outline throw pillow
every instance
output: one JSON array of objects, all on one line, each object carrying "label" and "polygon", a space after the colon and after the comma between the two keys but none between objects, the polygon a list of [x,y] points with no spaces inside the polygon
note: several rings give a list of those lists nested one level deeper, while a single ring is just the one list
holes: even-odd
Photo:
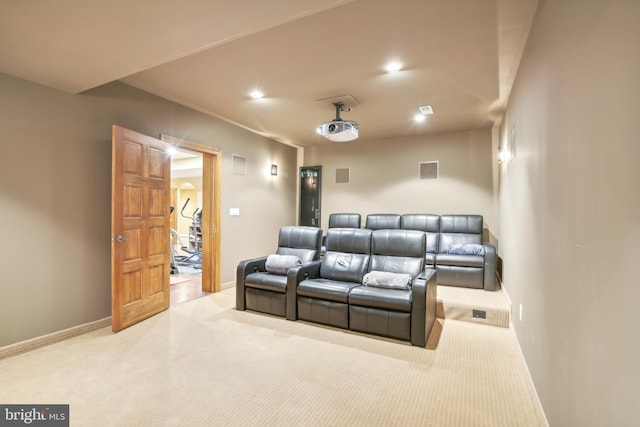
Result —
[{"label": "throw pillow", "polygon": [[282,275],[286,275],[289,269],[290,268],[303,265],[301,259],[294,255],[281,255],[273,254],[268,256],[266,262],[265,267],[268,272],[273,274]]},{"label": "throw pillow", "polygon": [[472,255],[484,255],[484,246],[479,244],[455,244],[457,245],[452,245],[449,249],[448,254]]},{"label": "throw pillow", "polygon": [[395,273],[380,271],[372,271],[365,274],[363,278],[363,285],[370,286],[394,289],[410,289],[412,281],[411,275],[403,273]]}]

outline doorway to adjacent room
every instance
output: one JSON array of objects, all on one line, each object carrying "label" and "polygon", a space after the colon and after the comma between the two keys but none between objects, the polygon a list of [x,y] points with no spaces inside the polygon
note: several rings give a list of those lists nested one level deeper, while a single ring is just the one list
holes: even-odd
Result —
[{"label": "doorway to adjacent room", "polygon": [[171,172],[172,204],[174,208],[172,215],[172,247],[175,257],[176,270],[171,279],[171,304],[179,304],[220,290],[219,274],[220,254],[219,226],[220,222],[221,152],[206,146],[162,134],[161,139],[175,148],[171,163]]},{"label": "doorway to adjacent room", "polygon": [[[196,199],[201,200],[201,205],[191,212],[194,241],[185,246],[200,257],[201,279],[200,292],[216,292],[220,290],[220,240],[218,231],[220,222],[221,151],[213,148],[168,136],[162,136],[160,140],[114,125],[112,129],[111,254],[111,274],[112,330],[116,332],[169,308],[170,304],[171,272],[173,261],[170,202],[171,198],[171,159],[167,153],[171,148],[201,155],[202,182],[201,197],[196,190]],[[178,226],[175,216],[174,225]]]},{"label": "doorway to adjacent room", "polygon": [[202,164],[203,154],[176,149],[171,151],[171,238],[172,262],[170,280],[170,304],[174,305],[196,299],[209,293],[202,290],[202,211],[203,193]]}]

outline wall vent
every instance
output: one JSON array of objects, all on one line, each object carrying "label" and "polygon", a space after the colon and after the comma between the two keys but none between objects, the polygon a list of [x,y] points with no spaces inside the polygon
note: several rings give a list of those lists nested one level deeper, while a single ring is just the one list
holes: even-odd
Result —
[{"label": "wall vent", "polygon": [[245,157],[233,154],[232,155],[232,168],[233,174],[244,175],[246,174],[246,161]]},{"label": "wall vent", "polygon": [[487,317],[486,311],[484,310],[479,310],[473,309],[472,312],[472,317],[475,318],[482,319],[486,319]]},{"label": "wall vent", "polygon": [[419,177],[421,180],[426,179],[438,179],[439,173],[439,161],[430,161],[426,162],[419,162]]},{"label": "wall vent", "polygon": [[338,184],[346,184],[350,183],[350,168],[338,168],[336,169],[335,182]]}]

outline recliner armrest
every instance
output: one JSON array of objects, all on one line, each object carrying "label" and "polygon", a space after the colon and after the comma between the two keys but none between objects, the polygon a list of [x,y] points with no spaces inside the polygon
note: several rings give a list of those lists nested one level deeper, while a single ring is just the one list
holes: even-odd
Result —
[{"label": "recliner armrest", "polygon": [[248,274],[260,271],[266,271],[265,265],[266,263],[267,257],[261,257],[242,261],[238,264],[236,272],[236,310],[244,311],[246,309],[245,300],[245,279]]},{"label": "recliner armrest", "polygon": [[308,263],[302,266],[290,268],[287,274],[287,289],[286,318],[289,320],[297,320],[297,287],[300,282],[308,278],[315,278],[320,277],[321,260],[317,260]]},{"label": "recliner armrest", "polygon": [[485,250],[484,261],[484,280],[483,286],[485,290],[492,291],[496,291],[496,272],[497,260],[496,247],[490,244],[486,243],[483,245]]},{"label": "recliner armrest", "polygon": [[419,276],[414,279],[412,286],[411,332],[411,343],[416,346],[425,347],[428,338],[436,318],[437,289],[436,270],[432,269],[425,269]]}]

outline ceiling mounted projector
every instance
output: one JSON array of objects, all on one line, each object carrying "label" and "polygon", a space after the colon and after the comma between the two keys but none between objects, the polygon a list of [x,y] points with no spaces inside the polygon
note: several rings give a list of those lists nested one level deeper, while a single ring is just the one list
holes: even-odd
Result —
[{"label": "ceiling mounted projector", "polygon": [[342,120],[340,117],[340,111],[351,111],[350,107],[345,108],[342,102],[333,103],[336,109],[336,119],[321,125],[317,128],[317,133],[332,141],[339,142],[346,142],[354,140],[358,138],[358,132],[359,124],[353,121]]}]

